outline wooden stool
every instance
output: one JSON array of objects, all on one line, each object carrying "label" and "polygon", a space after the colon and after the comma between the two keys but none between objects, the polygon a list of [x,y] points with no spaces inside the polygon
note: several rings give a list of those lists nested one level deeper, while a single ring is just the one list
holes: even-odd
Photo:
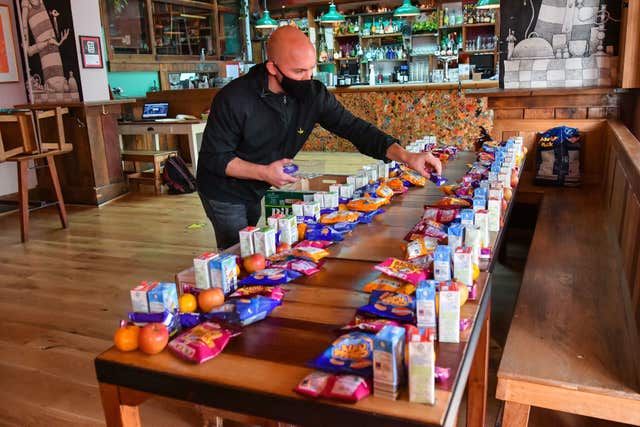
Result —
[{"label": "wooden stool", "polygon": [[[177,151],[162,151],[126,150],[122,150],[122,161],[129,161],[134,163],[135,172],[128,174],[129,183],[134,184],[139,188],[139,184],[153,184],[156,196],[161,193],[162,177],[162,164],[170,157],[177,155]],[[141,171],[139,163],[153,163],[153,172]]]}]

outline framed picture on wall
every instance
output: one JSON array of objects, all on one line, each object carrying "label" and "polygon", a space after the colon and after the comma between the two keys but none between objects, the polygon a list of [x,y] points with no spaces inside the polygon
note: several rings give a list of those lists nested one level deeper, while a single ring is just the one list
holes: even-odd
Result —
[{"label": "framed picture on wall", "polygon": [[5,5],[0,5],[0,83],[19,82],[19,77],[18,72],[12,23],[9,6]]},{"label": "framed picture on wall", "polygon": [[82,62],[83,68],[104,68],[103,59],[102,55],[100,37],[92,36],[79,36],[81,51]]}]

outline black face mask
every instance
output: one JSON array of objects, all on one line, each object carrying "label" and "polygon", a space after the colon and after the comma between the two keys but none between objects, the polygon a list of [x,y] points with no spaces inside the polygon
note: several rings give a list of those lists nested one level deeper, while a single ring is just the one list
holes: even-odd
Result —
[{"label": "black face mask", "polygon": [[288,77],[282,72],[278,66],[274,62],[274,65],[279,72],[282,76],[282,81],[281,79],[280,84],[287,94],[288,94],[299,100],[303,100],[307,98],[311,95],[312,83],[312,79],[306,80],[295,80]]}]

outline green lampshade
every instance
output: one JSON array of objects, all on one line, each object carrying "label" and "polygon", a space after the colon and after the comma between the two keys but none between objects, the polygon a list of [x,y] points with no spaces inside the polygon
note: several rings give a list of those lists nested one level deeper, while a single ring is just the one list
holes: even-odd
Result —
[{"label": "green lampshade", "polygon": [[265,9],[263,16],[256,22],[255,27],[255,28],[260,29],[268,29],[277,28],[278,26],[278,22],[270,17],[269,11]]},{"label": "green lampshade", "polygon": [[411,5],[410,0],[403,0],[403,4],[395,10],[393,16],[396,17],[407,17],[416,16],[420,14],[419,8]]},{"label": "green lampshade", "polygon": [[330,24],[343,22],[345,21],[345,17],[337,11],[336,5],[332,1],[329,8],[329,12],[325,14],[321,17],[321,24]]},{"label": "green lampshade", "polygon": [[478,0],[478,1],[475,6],[476,9],[487,9],[500,8],[500,0]]}]

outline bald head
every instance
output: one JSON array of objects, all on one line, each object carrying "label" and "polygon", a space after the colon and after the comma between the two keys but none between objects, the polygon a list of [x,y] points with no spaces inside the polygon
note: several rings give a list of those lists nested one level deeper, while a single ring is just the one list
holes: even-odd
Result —
[{"label": "bald head", "polygon": [[270,61],[275,63],[283,70],[292,70],[296,68],[305,69],[313,69],[316,64],[316,51],[308,37],[296,27],[290,25],[286,25],[275,30],[267,42],[267,55]]}]

